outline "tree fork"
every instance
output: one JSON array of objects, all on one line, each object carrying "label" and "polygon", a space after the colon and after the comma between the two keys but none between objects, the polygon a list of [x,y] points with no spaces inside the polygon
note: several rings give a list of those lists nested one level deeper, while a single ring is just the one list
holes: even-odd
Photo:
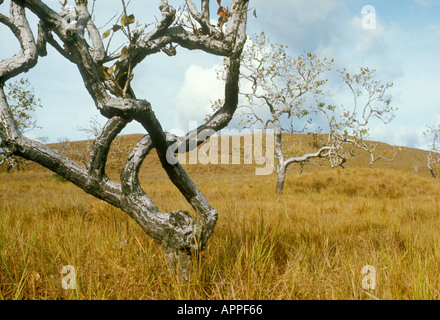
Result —
[{"label": "tree fork", "polygon": [[[86,0],[76,0],[76,10],[56,12],[40,0],[11,0],[10,18],[0,14],[0,22],[10,29],[20,43],[22,50],[19,54],[0,62],[0,134],[2,147],[8,152],[38,163],[63,177],[86,192],[119,208],[132,217],[145,233],[164,247],[169,265],[174,269],[178,269],[185,279],[188,275],[192,254],[204,250],[217,222],[218,214],[191,180],[178,162],[173,164],[167,162],[167,152],[170,145],[176,142],[177,138],[164,132],[149,103],[145,100],[137,99],[129,84],[130,78],[125,83],[125,91],[120,95],[109,86],[108,80],[100,77],[99,69],[105,63],[119,58],[106,52],[102,37],[91,18]],[[5,82],[15,76],[27,71],[37,64],[38,56],[47,55],[46,44],[52,45],[66,60],[76,64],[86,88],[98,109],[108,120],[93,145],[87,169],[61,153],[41,143],[24,137],[15,126],[3,88]],[[120,66],[119,74],[130,72],[149,55],[161,52],[163,48],[176,44],[190,50],[202,50],[208,53],[229,58],[228,74],[225,85],[225,104],[210,120],[178,141],[186,146],[186,152],[192,145],[188,142],[195,134],[205,129],[220,130],[228,124],[237,108],[240,58],[246,39],[246,29],[248,0],[232,0],[230,17],[225,34],[209,22],[209,1],[203,0],[201,13],[189,0],[189,18],[201,21],[208,35],[200,36],[197,30],[189,30],[175,22],[176,10],[165,0],[161,0],[159,7],[163,17],[146,36],[133,37],[129,33],[130,53],[119,60]],[[168,213],[161,212],[141,188],[138,174],[143,161],[152,149],[156,149],[163,168],[170,179],[195,210],[195,218],[186,212],[179,210]],[[114,182],[105,175],[105,167],[112,142],[128,123],[134,120],[141,123],[148,133],[137,143],[120,174],[121,183]],[[38,41],[34,39],[25,14],[25,7],[39,18]],[[87,29],[91,43],[87,42],[85,35]],[[76,25],[70,24],[71,20],[77,20]]]}]

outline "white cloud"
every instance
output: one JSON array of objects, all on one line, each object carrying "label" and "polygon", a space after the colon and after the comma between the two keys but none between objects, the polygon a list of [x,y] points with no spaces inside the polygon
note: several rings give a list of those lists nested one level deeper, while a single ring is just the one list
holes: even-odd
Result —
[{"label": "white cloud", "polygon": [[431,1],[427,0],[415,0],[413,1],[419,5],[426,7],[430,7],[431,5]]},{"label": "white cloud", "polygon": [[440,114],[436,114],[433,118],[432,123],[433,126],[440,126]]},{"label": "white cloud", "polygon": [[289,2],[289,12],[293,12],[295,20],[302,24],[307,23],[315,23],[318,21],[324,21],[328,20],[329,16],[335,14],[335,9],[337,9],[339,5],[340,1],[336,0],[317,0],[313,1],[307,0],[298,0]]},{"label": "white cloud", "polygon": [[366,30],[362,28],[362,24],[363,18],[359,16],[354,16],[349,26],[350,31],[347,35],[349,40],[355,45],[355,49],[358,54],[367,54],[378,49],[382,51],[385,44],[392,38],[393,34],[393,30],[385,27],[383,22],[379,18],[376,21],[375,29],[370,29]]},{"label": "white cloud", "polygon": [[197,65],[192,65],[186,70],[184,83],[175,101],[176,109],[174,123],[176,127],[184,130],[188,130],[188,125],[190,121],[196,121],[201,124],[206,115],[206,114],[212,113],[211,105],[212,107],[213,102],[224,97],[224,85],[222,81],[217,79],[217,74],[216,70],[220,69],[221,65],[215,65],[210,68],[204,68]]},{"label": "white cloud", "polygon": [[419,126],[390,124],[386,125],[382,123],[371,130],[370,135],[372,140],[379,141],[392,145],[403,146],[422,149],[426,149],[427,145],[424,137],[423,132],[425,128]]},{"label": "white cloud", "polygon": [[[376,24],[375,29],[371,29],[365,30],[362,25],[363,19],[360,11],[359,14],[341,19],[335,33],[330,37],[328,43],[320,42],[316,48],[318,56],[325,56],[331,58],[335,58],[336,62],[342,64],[346,67],[348,65],[359,66],[368,66],[377,68],[383,65],[384,67],[389,68],[390,66],[389,62],[396,61],[389,58],[394,52],[394,48],[402,36],[402,31],[395,25],[386,23],[380,16],[376,16]],[[393,67],[400,68],[395,63]]]},{"label": "white cloud", "polygon": [[432,32],[440,38],[440,25],[436,24],[438,25],[429,25],[428,28],[429,32]]},{"label": "white cloud", "polygon": [[249,18],[248,34],[257,33],[263,30],[273,41],[285,44],[289,44],[292,50],[297,50],[296,54],[313,50],[318,43],[326,44],[332,39],[337,36],[339,28],[346,20],[350,21],[351,16],[347,12],[342,0],[313,0],[277,1],[277,3],[260,0],[254,0],[252,4],[257,10],[258,19]]}]

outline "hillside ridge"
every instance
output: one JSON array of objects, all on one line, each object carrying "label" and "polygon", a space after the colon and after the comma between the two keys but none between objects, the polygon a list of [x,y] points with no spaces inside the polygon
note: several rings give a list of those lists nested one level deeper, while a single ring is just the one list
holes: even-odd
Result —
[{"label": "hillside ridge", "polygon": [[[381,169],[410,172],[414,175],[425,177],[431,177],[431,174],[427,167],[427,156],[430,151],[408,147],[397,147],[399,151],[393,161],[380,160],[373,164],[372,168]],[[112,171],[121,168],[132,149],[143,135],[141,134],[128,134],[119,136],[118,145],[113,144],[111,154],[107,166],[107,170]],[[253,174],[257,165],[254,164],[250,165],[244,164],[243,155],[243,139],[240,144],[242,155],[241,164],[222,164],[219,160],[219,164],[203,164],[199,163],[195,165],[187,164],[182,164],[189,173],[193,172],[202,173],[213,173],[219,171],[232,171],[231,173]],[[93,141],[90,140],[80,140],[61,143],[51,143],[47,145],[59,150],[85,166],[88,154],[88,149]],[[369,162],[369,156],[365,151],[359,150],[354,158],[348,159],[345,168],[368,168]],[[314,149],[310,148],[312,137],[305,134],[286,135],[282,138],[294,141],[300,145],[303,150],[308,152]],[[311,172],[330,169],[326,163],[322,162],[313,161],[307,164],[304,169],[304,172]],[[156,169],[161,168],[156,154],[154,150],[146,159],[144,165]],[[377,144],[375,154],[378,155],[385,151],[391,151],[395,147],[386,143],[378,141],[371,140],[370,143]],[[28,170],[40,170],[41,166],[29,162],[24,168]],[[294,164],[289,171],[299,171],[299,165]],[[0,166],[0,172],[6,171],[6,165]],[[263,153],[265,148],[263,142]],[[230,153],[232,148],[228,148]]]}]

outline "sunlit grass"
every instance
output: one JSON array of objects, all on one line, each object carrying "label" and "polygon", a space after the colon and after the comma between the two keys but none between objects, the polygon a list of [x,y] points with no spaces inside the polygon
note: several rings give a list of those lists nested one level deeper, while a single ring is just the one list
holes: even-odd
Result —
[{"label": "sunlit grass", "polygon": [[[212,177],[196,171],[191,175],[210,202],[220,213],[219,221],[206,251],[194,259],[194,268],[190,281],[183,282],[169,271],[161,247],[149,239],[125,213],[86,194],[71,184],[58,181],[50,173],[40,170],[0,175],[0,299],[438,299],[440,288],[440,187],[436,180],[388,170],[357,169],[314,172],[301,175],[289,173],[284,195],[279,197],[274,194],[275,177],[257,177],[250,174],[238,176],[225,170],[216,175],[216,183],[212,184]],[[143,186],[162,210],[190,209],[166,177],[159,174],[153,181],[143,174]],[[63,290],[61,269],[67,264],[76,268],[77,290]],[[377,273],[376,290],[362,289],[362,268],[366,265],[375,266]]]}]

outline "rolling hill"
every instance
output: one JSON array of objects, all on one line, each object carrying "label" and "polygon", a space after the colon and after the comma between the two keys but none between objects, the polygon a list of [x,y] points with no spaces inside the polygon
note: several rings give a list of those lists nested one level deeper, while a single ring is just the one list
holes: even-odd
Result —
[{"label": "rolling hill", "polygon": [[[393,161],[380,160],[374,163],[372,168],[408,172],[414,175],[424,177],[432,177],[432,176],[426,165],[429,151],[405,147],[400,147],[398,153]],[[232,165],[222,164],[219,157],[219,164],[200,164],[194,165],[186,164],[182,165],[189,174],[194,173],[200,174],[205,173],[248,174],[252,175],[255,171],[256,164],[248,165],[244,164],[243,155],[244,151],[242,139],[241,144],[241,152],[242,156],[240,165]],[[120,136],[116,147],[114,142],[107,166],[107,170],[111,173],[118,170],[123,165],[124,161],[132,148],[143,135],[137,134]],[[90,141],[77,141],[63,144],[59,143],[49,145],[62,151],[79,163],[87,163],[88,156],[87,145],[93,143]],[[354,158],[347,160],[345,168],[366,168],[369,164],[369,155],[366,151],[358,150]],[[297,145],[299,144],[303,150],[310,152],[314,150],[310,147],[312,140],[311,136],[298,134],[296,135],[287,135],[282,138],[290,143],[294,141]],[[149,167],[149,174],[157,174],[161,175],[161,166],[154,150],[146,159],[143,168]],[[313,172],[332,169],[326,163],[320,164],[316,161],[312,161],[306,165],[304,172]],[[395,147],[381,142],[370,141],[377,145],[375,153],[377,156],[386,151],[392,151]],[[42,168],[38,165],[28,162],[27,161],[26,170],[38,170]],[[291,168],[291,172],[299,172],[299,166],[294,164]],[[4,164],[0,168],[0,172],[7,170]],[[230,144],[229,153],[231,154],[232,147]],[[221,142],[218,147],[221,149]]]}]

